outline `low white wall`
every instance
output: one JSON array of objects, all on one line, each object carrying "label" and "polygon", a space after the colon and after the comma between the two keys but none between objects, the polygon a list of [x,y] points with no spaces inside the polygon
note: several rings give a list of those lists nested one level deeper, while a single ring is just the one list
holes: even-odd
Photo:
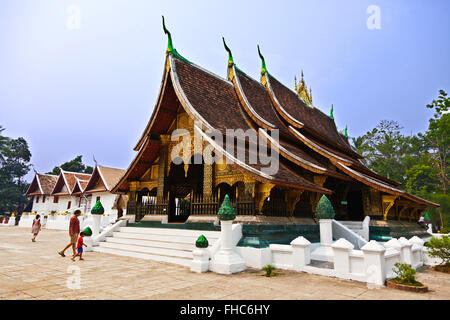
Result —
[{"label": "low white wall", "polygon": [[263,248],[243,247],[237,247],[236,250],[243,258],[245,262],[247,267],[255,268],[260,269],[267,265],[272,264],[272,256],[270,248]]},{"label": "low white wall", "polygon": [[353,244],[343,238],[333,243],[333,269],[315,267],[310,265],[311,244],[302,237],[297,237],[290,245],[272,244],[267,248],[237,247],[238,251],[245,261],[246,266],[259,269],[269,264],[279,269],[293,270],[359,281],[379,286],[384,285],[385,280],[396,277],[393,271],[396,262],[411,264],[414,269],[424,265],[434,265],[441,262],[429,258],[426,253],[427,249],[423,247],[423,242],[419,237],[414,237],[408,240],[404,238],[399,239],[393,239],[383,245],[373,240],[369,242],[359,250],[354,250]]}]

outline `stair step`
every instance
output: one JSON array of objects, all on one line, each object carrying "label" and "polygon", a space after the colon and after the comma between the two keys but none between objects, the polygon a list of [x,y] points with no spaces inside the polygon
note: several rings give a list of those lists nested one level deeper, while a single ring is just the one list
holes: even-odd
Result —
[{"label": "stair step", "polygon": [[[146,234],[133,233],[123,232],[113,232],[113,236],[119,238],[137,239],[144,240],[158,241],[162,242],[183,243],[190,243],[194,244],[198,238],[198,236],[182,236],[168,235]],[[212,244],[217,240],[207,237],[209,243]]]},{"label": "stair step", "polygon": [[188,259],[179,257],[175,257],[150,254],[123,250],[103,247],[94,247],[92,251],[111,254],[124,256],[143,259],[170,263],[188,267],[190,266],[192,259]]},{"label": "stair step", "polygon": [[220,231],[214,231],[194,230],[186,229],[164,228],[151,228],[129,227],[121,227],[120,232],[151,235],[162,235],[169,236],[167,235],[180,236],[194,237],[198,238],[200,235],[204,235],[207,238],[218,239],[220,236]]},{"label": "stair step", "polygon": [[179,250],[188,250],[192,251],[195,247],[195,244],[191,243],[183,243],[169,242],[157,241],[137,239],[132,239],[117,237],[108,237],[104,240],[107,242],[122,244],[153,247],[172,249]]},{"label": "stair step", "polygon": [[192,259],[192,251],[182,250],[169,249],[165,248],[160,248],[144,246],[131,245],[109,242],[100,242],[99,246],[113,249],[117,249],[127,251],[137,252],[151,254],[169,256],[176,257],[180,257]]}]

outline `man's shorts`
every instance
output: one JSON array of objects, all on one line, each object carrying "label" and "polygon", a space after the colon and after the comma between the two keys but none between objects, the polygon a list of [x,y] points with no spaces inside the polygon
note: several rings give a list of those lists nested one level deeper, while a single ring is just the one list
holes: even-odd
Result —
[{"label": "man's shorts", "polygon": [[84,252],[83,251],[83,248],[81,247],[79,248],[77,248],[77,252],[80,253]]},{"label": "man's shorts", "polygon": [[78,234],[72,234],[74,235],[70,236],[70,243],[72,244],[76,244],[78,239]]}]

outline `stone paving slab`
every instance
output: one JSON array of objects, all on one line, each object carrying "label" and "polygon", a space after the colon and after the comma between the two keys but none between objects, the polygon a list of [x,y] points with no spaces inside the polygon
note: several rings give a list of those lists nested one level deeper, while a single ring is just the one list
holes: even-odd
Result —
[{"label": "stone paving slab", "polygon": [[[252,270],[232,275],[221,275],[209,272],[200,274],[190,272],[189,268],[171,264],[94,252],[84,252],[85,261],[72,262],[69,257],[71,253],[67,250],[65,259],[56,253],[67,244],[69,239],[67,231],[42,230],[35,243],[31,242],[30,228],[11,227],[0,229],[0,299],[43,299],[58,300],[109,299],[148,299],[152,300],[169,299],[188,299],[213,300],[224,299],[239,300],[258,299],[279,300],[343,299],[380,300],[404,299],[408,300],[423,299],[439,299],[450,300],[450,275],[433,271],[429,268],[422,268],[417,273],[418,280],[428,285],[431,291],[427,293],[405,292],[390,288],[370,289],[364,283],[283,270],[276,270],[277,276],[268,278],[263,276],[263,272]],[[69,270],[75,266],[80,268],[80,289],[69,289],[66,282],[75,275]]]}]

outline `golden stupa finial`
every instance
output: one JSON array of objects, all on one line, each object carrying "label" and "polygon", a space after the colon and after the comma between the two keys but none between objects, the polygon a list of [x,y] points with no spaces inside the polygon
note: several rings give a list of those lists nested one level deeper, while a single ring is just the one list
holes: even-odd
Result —
[{"label": "golden stupa finial", "polygon": [[297,84],[296,77],[295,80],[295,90],[300,98],[302,99],[310,105],[312,104],[312,89],[310,88],[308,93],[308,89],[304,79],[304,74],[302,69],[301,71],[301,79],[300,83]]}]

